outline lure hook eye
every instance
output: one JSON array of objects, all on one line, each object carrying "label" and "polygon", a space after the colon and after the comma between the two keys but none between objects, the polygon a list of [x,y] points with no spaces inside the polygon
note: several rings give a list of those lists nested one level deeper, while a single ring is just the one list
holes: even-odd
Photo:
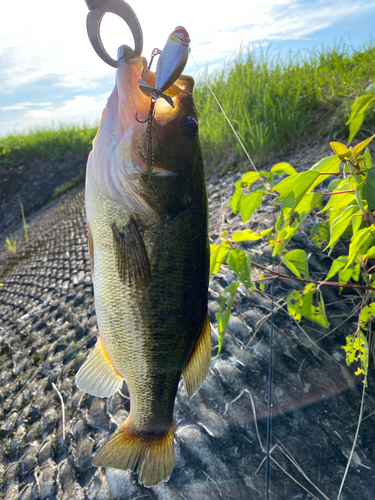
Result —
[{"label": "lure hook eye", "polygon": [[124,20],[129,27],[133,36],[135,46],[134,50],[136,54],[141,55],[143,47],[143,36],[140,24],[138,19],[132,8],[123,0],[110,0],[106,1],[100,0],[85,0],[90,10],[87,17],[87,30],[90,41],[94,49],[101,59],[111,66],[117,69],[117,61],[112,58],[107,52],[104,47],[100,35],[100,24],[106,12],[109,12],[117,15]]}]

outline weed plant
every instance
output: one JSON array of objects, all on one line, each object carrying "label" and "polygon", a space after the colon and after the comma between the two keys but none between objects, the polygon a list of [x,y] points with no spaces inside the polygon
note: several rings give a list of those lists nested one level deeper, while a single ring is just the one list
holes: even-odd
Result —
[{"label": "weed plant", "polygon": [[[235,61],[229,64],[221,71],[205,76],[249,153],[257,160],[268,159],[277,154],[293,150],[311,137],[316,141],[323,138],[333,140],[341,136],[348,137],[348,127],[344,125],[349,116],[350,106],[355,98],[374,80],[375,72],[373,63],[375,56],[375,43],[371,41],[357,49],[341,43],[330,49],[323,48],[281,56],[277,54],[272,56],[268,50],[249,48],[241,51]],[[231,130],[202,77],[198,78],[198,82],[194,93],[200,121],[200,137],[205,159],[213,165],[234,152],[242,159],[243,154]],[[370,113],[362,129],[363,134],[369,133],[375,122],[374,113]]]},{"label": "weed plant", "polygon": [[[229,63],[220,71],[205,76],[248,151],[259,164],[279,154],[285,154],[306,142],[311,136],[316,142],[321,139],[325,141],[347,136],[349,128],[345,123],[349,117],[351,104],[375,78],[374,62],[375,54],[375,43],[371,41],[357,49],[340,42],[332,48],[323,48],[281,56],[279,53],[254,47],[242,49],[235,60]],[[36,158],[59,159],[68,154],[75,155],[88,154],[97,127],[70,125],[61,125],[58,129],[36,128],[27,134],[16,134],[0,139],[0,168]],[[200,138],[206,163],[213,167],[231,156],[243,158],[242,151],[202,76],[198,77],[194,93],[200,124]],[[374,113],[370,112],[361,129],[362,134],[370,134],[375,122]]]},{"label": "weed plant", "polygon": [[87,155],[91,148],[91,143],[98,127],[92,127],[85,124],[81,126],[75,125],[61,125],[58,129],[37,127],[33,129],[28,133],[22,134],[13,134],[9,135],[5,138],[0,138],[0,169],[9,166],[17,165],[27,160],[36,159],[46,159],[55,160],[63,158],[67,154],[74,156]]}]

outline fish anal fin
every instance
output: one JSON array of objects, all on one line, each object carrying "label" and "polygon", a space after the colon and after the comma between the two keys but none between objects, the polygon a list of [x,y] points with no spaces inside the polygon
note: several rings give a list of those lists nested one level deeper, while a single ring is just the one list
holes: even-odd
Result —
[{"label": "fish anal fin", "polygon": [[161,482],[168,481],[174,466],[174,441],[175,425],[173,420],[170,429],[161,434],[144,434],[136,432],[132,427],[131,420],[129,416],[124,423],[118,428],[101,450],[96,455],[93,460],[92,464],[97,467],[101,466],[110,467],[126,470],[130,469],[133,473],[137,473],[139,483],[147,487],[155,486]]},{"label": "fish anal fin", "polygon": [[208,314],[207,312],[201,332],[193,352],[187,365],[182,372],[183,379],[185,388],[190,398],[199,390],[205,379],[208,373],[211,359],[211,347],[212,343],[211,338],[211,329]]},{"label": "fish anal fin", "polygon": [[120,279],[125,283],[130,285],[147,284],[151,277],[151,268],[149,259],[146,248],[139,230],[136,220],[132,218],[123,228],[121,232],[115,223],[112,228],[114,239],[114,246],[117,266]]},{"label": "fish anal fin", "polygon": [[100,338],[99,338],[93,350],[90,354],[88,358],[79,370],[76,376],[76,384],[79,389],[86,393],[99,397],[109,397],[113,395],[121,388],[124,379],[115,369],[103,344]]}]

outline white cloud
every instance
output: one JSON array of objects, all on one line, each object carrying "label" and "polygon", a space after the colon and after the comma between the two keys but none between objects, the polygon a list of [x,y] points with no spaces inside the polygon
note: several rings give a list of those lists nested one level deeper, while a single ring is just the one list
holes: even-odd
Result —
[{"label": "white cloud", "polygon": [[28,109],[25,115],[25,118],[49,118],[52,120],[57,116],[61,119],[77,116],[81,116],[93,112],[100,112],[104,109],[108,95],[102,95],[97,98],[82,95],[74,98],[74,99],[64,102],[61,106],[50,107],[42,109]]}]

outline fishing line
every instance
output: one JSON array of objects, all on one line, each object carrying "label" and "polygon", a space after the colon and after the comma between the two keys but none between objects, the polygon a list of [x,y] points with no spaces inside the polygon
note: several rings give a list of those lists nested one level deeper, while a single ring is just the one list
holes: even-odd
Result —
[{"label": "fishing line", "polygon": [[[202,75],[204,79],[206,84],[213,96],[231,128],[237,139],[242,148],[250,163],[254,170],[258,173],[259,177],[261,177],[257,169],[245,147],[233,126],[224,110],[207,80],[203,72]],[[198,69],[198,71],[201,71],[201,69],[198,65],[190,51],[190,55],[194,61]]]},{"label": "fishing line", "polygon": [[[271,318],[270,333],[269,348],[270,352],[269,359],[269,369],[268,392],[267,422],[266,433],[266,460],[265,465],[266,469],[265,474],[265,500],[268,500],[269,496],[270,468],[270,453],[271,431],[271,422],[272,418],[271,414],[272,408],[272,388],[273,366],[273,337],[274,315],[274,288],[275,278],[272,279],[271,296]],[[274,269],[274,255],[272,258],[272,269]]]},{"label": "fishing line", "polygon": [[[272,279],[271,298],[271,317],[270,336],[269,347],[270,351],[269,362],[268,398],[266,433],[266,456],[265,465],[266,469],[265,474],[265,500],[268,500],[269,496],[270,470],[270,454],[271,432],[271,428],[272,392],[273,362],[273,343],[274,309],[274,286],[275,278]],[[260,175],[250,156],[246,150],[244,145],[238,135],[210,85],[203,72],[202,75],[206,84],[213,96],[231,128],[249,161],[254,170]],[[193,56],[190,51],[190,54],[198,69],[198,71],[202,71]],[[272,258],[272,269],[274,269],[274,255]]]}]

